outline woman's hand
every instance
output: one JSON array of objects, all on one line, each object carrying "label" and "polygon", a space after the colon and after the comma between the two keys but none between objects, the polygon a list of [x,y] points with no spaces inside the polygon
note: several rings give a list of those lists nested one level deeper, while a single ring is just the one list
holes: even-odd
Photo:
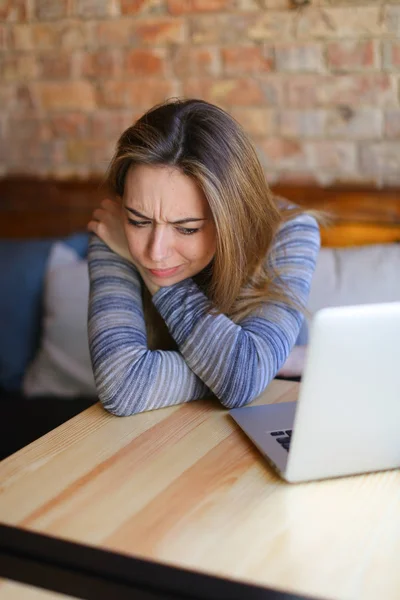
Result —
[{"label": "woman's hand", "polygon": [[123,215],[121,206],[118,202],[108,199],[106,199],[101,202],[100,208],[95,209],[92,215],[92,219],[88,224],[87,228],[94,233],[114,252],[123,258],[135,265],[151,295],[154,295],[160,288],[153,283],[147,276],[145,271],[138,265],[134,261],[130,253],[122,221]]},{"label": "woman's hand", "polygon": [[108,199],[104,199],[101,203],[100,207],[94,210],[92,217],[87,226],[88,230],[96,234],[112,251],[131,262],[133,262],[128,246],[122,221],[122,210],[121,206],[118,202]]}]

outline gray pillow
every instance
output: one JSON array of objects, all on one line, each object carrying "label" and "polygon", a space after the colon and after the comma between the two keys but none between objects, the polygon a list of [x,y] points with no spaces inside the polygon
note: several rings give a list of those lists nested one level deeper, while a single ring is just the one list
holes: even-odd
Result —
[{"label": "gray pillow", "polygon": [[44,291],[44,313],[41,342],[38,351],[26,372],[23,383],[23,391],[27,396],[50,395],[69,397],[84,396],[95,396],[96,392],[89,354],[87,332],[87,313],[89,285],[87,261],[80,259],[74,250],[60,242],[54,244],[51,250],[46,273]]},{"label": "gray pillow", "polygon": [[358,247],[329,249],[323,247],[319,255],[315,272],[313,277],[308,305],[308,309],[312,315],[321,308],[332,306],[338,306],[400,301],[400,244],[378,244]]}]

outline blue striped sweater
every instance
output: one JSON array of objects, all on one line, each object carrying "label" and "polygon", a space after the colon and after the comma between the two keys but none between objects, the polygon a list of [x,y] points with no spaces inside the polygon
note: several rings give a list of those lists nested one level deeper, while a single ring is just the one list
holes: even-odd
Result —
[{"label": "blue striped sweater", "polygon": [[[88,258],[90,282],[88,325],[89,344],[94,376],[99,397],[106,410],[121,416],[177,404],[214,394],[224,407],[231,408],[245,405],[261,393],[283,365],[296,341],[303,319],[300,312],[283,303],[266,303],[256,315],[250,315],[237,324],[224,315],[210,314],[210,301],[191,278],[169,287],[163,287],[152,298],[153,304],[165,322],[178,350],[149,350],[142,301],[142,280],[133,265],[110,250],[97,236],[93,235],[90,242]],[[282,278],[302,304],[306,305],[320,244],[319,227],[312,216],[300,215],[282,225],[274,241],[275,264],[282,270]]]}]

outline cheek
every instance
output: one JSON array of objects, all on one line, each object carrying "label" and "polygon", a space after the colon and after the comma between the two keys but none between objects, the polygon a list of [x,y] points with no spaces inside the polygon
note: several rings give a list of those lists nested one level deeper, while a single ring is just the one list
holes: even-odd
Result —
[{"label": "cheek", "polygon": [[129,228],[125,228],[125,233],[130,253],[134,258],[142,255],[144,250],[144,244],[142,239],[140,235],[135,235],[130,226]]},{"label": "cheek", "polygon": [[185,251],[188,258],[201,262],[209,262],[213,256],[215,252],[215,240],[213,236],[206,235],[197,237],[196,239],[196,235],[187,243],[185,248],[182,249],[182,253]]}]

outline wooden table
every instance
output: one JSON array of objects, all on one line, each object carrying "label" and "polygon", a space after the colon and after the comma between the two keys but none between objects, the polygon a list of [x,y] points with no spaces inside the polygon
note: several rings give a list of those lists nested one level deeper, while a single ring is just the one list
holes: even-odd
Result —
[{"label": "wooden table", "polygon": [[[0,522],[67,539],[224,576],[299,593],[338,599],[399,600],[400,594],[400,471],[396,471],[304,484],[288,484],[279,479],[224,409],[211,400],[191,403],[123,418],[110,416],[97,404],[7,459],[0,464]],[[256,404],[296,400],[298,384],[286,381],[273,381]],[[18,584],[4,582],[0,584],[0,598],[11,598]]]}]

